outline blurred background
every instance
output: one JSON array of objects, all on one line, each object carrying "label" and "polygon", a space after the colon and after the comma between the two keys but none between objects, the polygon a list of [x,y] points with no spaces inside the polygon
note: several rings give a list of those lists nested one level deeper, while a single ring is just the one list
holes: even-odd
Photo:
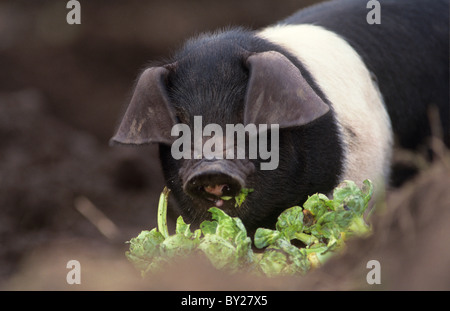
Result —
[{"label": "blurred background", "polygon": [[[155,146],[134,148],[126,147],[109,147],[108,142],[130,97],[137,74],[149,61],[167,58],[188,38],[201,32],[236,25],[256,29],[275,22],[316,1],[296,0],[193,0],[113,1],[107,0],[81,1],[81,25],[66,24],[67,1],[4,1],[0,3],[0,289],[14,290],[81,289],[198,289],[197,285],[186,281],[175,286],[169,281],[156,284],[144,282],[123,256],[129,245],[124,243],[142,230],[155,227],[157,202],[164,185]],[[398,157],[408,165],[402,165],[406,174],[439,176],[448,172],[448,156],[442,152],[439,170],[429,173],[434,164],[426,163],[410,155]],[[80,260],[82,270],[82,285],[68,285],[66,281],[66,262],[72,259]],[[448,194],[449,183],[444,174],[431,189],[445,189],[436,194],[435,205],[450,207]],[[448,230],[439,227],[439,243],[446,242],[442,266],[450,265],[448,253]],[[399,187],[392,191],[406,203],[417,190]],[[285,283],[275,283],[271,289],[302,288],[301,282],[292,281]],[[432,284],[449,288],[450,278],[441,277]],[[341,277],[337,277],[334,288],[352,288]],[[408,219],[404,230],[417,230],[414,219]],[[312,289],[326,288],[321,281],[308,281]],[[240,283],[243,288],[256,288],[252,280]],[[392,276],[391,288],[401,288]],[[396,245],[378,249],[403,250]],[[420,182],[415,182],[412,189],[423,186]],[[389,228],[399,229],[396,224],[388,223]],[[400,230],[398,234],[402,237],[408,234]],[[408,210],[409,218],[417,217]],[[224,284],[212,288],[224,289]]]}]

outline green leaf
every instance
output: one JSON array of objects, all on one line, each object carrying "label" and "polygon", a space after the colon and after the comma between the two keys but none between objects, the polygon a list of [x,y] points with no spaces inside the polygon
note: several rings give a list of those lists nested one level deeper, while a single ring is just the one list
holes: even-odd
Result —
[{"label": "green leaf", "polygon": [[236,226],[236,225],[232,218],[223,211],[216,207],[213,207],[208,210],[212,213],[212,218],[217,221],[217,225],[215,234],[223,238],[232,240],[237,233],[241,229]]},{"label": "green leaf", "polygon": [[180,234],[170,236],[161,243],[161,249],[162,255],[170,258],[179,257],[183,257],[188,255],[194,250],[195,250],[200,243],[199,240],[190,239],[184,235]]},{"label": "green leaf", "polygon": [[356,195],[360,195],[361,191],[356,184],[352,181],[345,180],[336,187],[333,192],[333,200],[340,203],[347,199]]},{"label": "green leaf", "polygon": [[240,207],[243,203],[248,195],[250,193],[254,191],[254,189],[244,188],[242,188],[240,192],[236,197],[235,195],[235,200],[236,202],[235,207]]},{"label": "green leaf", "polygon": [[225,212],[220,209],[216,207],[212,207],[208,210],[212,215],[212,219],[218,221],[216,222],[221,223],[224,221],[225,221],[231,220],[231,217],[225,213]]},{"label": "green leaf", "polygon": [[352,236],[355,235],[360,236],[364,236],[370,233],[371,230],[369,225],[365,222],[362,216],[358,216],[360,217],[354,217],[348,228],[348,236]]},{"label": "green leaf", "polygon": [[[150,231],[146,230],[141,232],[137,237],[133,238],[129,241],[130,245],[129,250],[125,253],[128,260],[132,262],[136,268],[142,271],[148,270],[152,262],[152,258],[160,256],[160,245],[164,240],[162,234],[155,229],[153,229]],[[155,264],[152,267],[156,268],[160,266]]]},{"label": "green leaf", "polygon": [[280,251],[279,247],[271,246],[267,248],[259,262],[259,267],[264,274],[270,277],[276,276],[280,275],[283,270],[285,269],[288,263],[288,257],[284,252]]},{"label": "green leaf", "polygon": [[161,233],[154,229],[150,231],[145,230],[141,232],[138,236],[130,240],[130,253],[134,256],[143,258],[147,257],[151,257],[159,254],[159,245],[165,240]]},{"label": "green leaf", "polygon": [[302,242],[306,245],[308,246],[315,243],[318,243],[318,238],[313,235],[304,233],[305,232],[297,232],[294,237],[298,240]]},{"label": "green leaf", "polygon": [[240,218],[234,217],[232,219],[234,223],[235,228],[237,229],[235,237],[236,241],[238,240],[242,240],[243,241],[247,239],[247,232],[245,227],[243,223]]},{"label": "green leaf", "polygon": [[200,243],[199,249],[203,251],[215,267],[220,268],[227,268],[233,270],[253,261],[253,253],[251,247],[251,240],[248,236],[244,225],[240,219],[231,217],[217,207],[213,207],[208,210],[212,213],[213,221],[204,221],[200,226],[202,231],[205,236]]},{"label": "green leaf", "polygon": [[292,275],[306,272],[310,266],[306,252],[294,246],[288,241],[284,239],[278,239],[274,245],[267,247],[262,257],[258,263],[261,270],[269,277],[283,275]]},{"label": "green leaf", "polygon": [[177,218],[176,227],[176,231],[175,229],[176,234],[179,234],[189,238],[193,236],[193,234],[190,229],[190,224],[186,224],[183,219],[181,215]]},{"label": "green leaf", "polygon": [[170,191],[166,186],[160,196],[158,207],[158,216],[157,220],[158,224],[158,228],[159,232],[163,235],[164,238],[167,238],[169,236],[167,224],[167,212],[168,196],[170,192]]},{"label": "green leaf", "polygon": [[367,207],[373,193],[373,187],[372,183],[368,180],[364,180],[362,190],[357,186],[355,182],[346,180],[342,183],[334,190],[333,194],[333,198],[336,203],[342,206],[347,210],[351,210],[354,214],[358,215],[362,215],[365,211]]},{"label": "green leaf", "polygon": [[201,232],[205,235],[210,234],[215,234],[217,229],[218,223],[217,221],[203,221],[200,225]]},{"label": "green leaf", "polygon": [[363,213],[366,210],[373,195],[374,188],[373,184],[370,180],[366,180],[363,182],[363,186],[361,190],[363,195],[364,205],[364,209]]},{"label": "green leaf", "polygon": [[252,248],[252,240],[245,234],[241,231],[236,237],[235,241],[236,249],[236,259],[238,263],[239,267],[244,268],[255,260],[255,257]]},{"label": "green leaf", "polygon": [[281,232],[282,232],[285,237],[290,240],[294,238],[295,234],[299,232],[302,232],[303,228],[303,215],[302,208],[298,206],[295,206],[288,209],[281,213],[276,224],[276,229]]},{"label": "green leaf", "polygon": [[236,249],[234,245],[227,239],[220,237],[222,236],[207,234],[202,240],[198,248],[203,251],[213,265],[218,269],[228,268],[231,269],[235,268],[235,257]]},{"label": "green leaf", "polygon": [[329,202],[330,200],[325,195],[321,194],[317,194],[310,196],[304,204],[303,206],[305,209],[310,211],[313,216],[317,219],[319,219],[322,215],[328,211],[328,206],[333,206],[333,204]]},{"label": "green leaf", "polygon": [[255,246],[260,249],[268,246],[272,244],[277,240],[281,238],[283,235],[281,232],[264,228],[258,228],[255,233],[254,242]]},{"label": "green leaf", "polygon": [[307,260],[306,252],[303,250],[298,248],[293,245],[288,241],[284,239],[281,239],[277,241],[276,245],[278,245],[285,253],[289,255],[288,259],[292,262],[293,266],[290,268],[294,268],[295,272],[304,272],[308,270],[309,268],[309,264]]}]

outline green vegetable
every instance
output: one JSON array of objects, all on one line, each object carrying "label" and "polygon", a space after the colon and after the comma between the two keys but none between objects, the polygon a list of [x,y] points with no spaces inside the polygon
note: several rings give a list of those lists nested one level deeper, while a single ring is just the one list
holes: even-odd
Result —
[{"label": "green vegetable", "polygon": [[239,218],[229,216],[217,207],[213,207],[208,210],[212,213],[213,221],[204,221],[200,227],[204,236],[198,248],[205,253],[205,254],[216,268],[227,268],[231,270],[235,270],[253,261],[253,253],[251,247],[251,240],[248,236],[245,228],[242,222]]},{"label": "green vegetable", "polygon": [[[234,197],[235,199],[235,207],[240,207],[245,200],[249,193],[253,192],[254,190],[255,189],[243,188],[242,188],[240,192],[237,196]],[[229,196],[222,196],[221,199],[227,201],[233,198],[233,197]]]},{"label": "green vegetable", "polygon": [[[186,224],[181,216],[177,220],[175,234],[169,236],[166,220],[169,191],[165,188],[160,198],[158,209],[158,230],[142,231],[137,237],[130,239],[130,249],[126,253],[127,257],[143,275],[161,269],[169,263],[198,252],[203,253],[217,269],[224,269],[234,272],[243,270],[270,276],[304,274],[312,267],[318,267],[334,254],[342,250],[346,240],[352,236],[368,235],[370,230],[364,219],[364,214],[373,193],[372,183],[366,179],[361,190],[354,182],[346,181],[333,190],[333,200],[322,194],[316,194],[309,197],[302,207],[296,206],[289,208],[279,215],[275,229],[258,228],[254,237],[254,246],[262,250],[261,252],[253,252],[252,243],[241,220],[236,217],[231,217],[217,207],[209,208],[213,220],[201,222],[199,229],[192,232],[189,224]],[[245,189],[235,198],[236,206],[240,206],[252,189]],[[300,244],[304,247],[293,246]],[[300,241],[293,244],[294,240]]]},{"label": "green vegetable", "polygon": [[164,236],[162,237],[167,238],[169,235],[167,225],[167,211],[168,197],[170,190],[166,187],[165,186],[159,200],[158,216],[157,220],[159,232]]}]

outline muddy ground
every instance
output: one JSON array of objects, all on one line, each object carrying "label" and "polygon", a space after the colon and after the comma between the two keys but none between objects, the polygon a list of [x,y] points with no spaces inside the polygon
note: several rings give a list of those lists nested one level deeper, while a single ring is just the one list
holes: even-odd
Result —
[{"label": "muddy ground", "polygon": [[[386,203],[373,217],[374,233],[370,238],[352,241],[345,253],[304,277],[263,280],[248,276],[223,274],[214,270],[203,260],[187,261],[169,272],[143,280],[123,255],[128,246],[124,242],[137,235],[141,230],[156,227],[156,206],[163,182],[155,146],[133,148],[108,146],[108,141],[127,102],[137,73],[149,61],[166,57],[187,38],[199,32],[237,24],[257,28],[275,21],[314,1],[187,1],[108,1],[82,2],[82,23],[73,27],[66,24],[65,1],[0,1],[0,289],[15,290],[35,290],[230,289],[271,289],[275,290],[318,289],[450,289],[450,176],[450,159],[447,151],[439,147],[439,142],[430,145],[436,154],[432,163],[427,162],[420,156],[397,151],[396,162],[404,177],[387,194]],[[366,281],[366,264],[372,258],[382,263],[382,285],[368,285]],[[82,285],[67,285],[67,261],[75,259],[82,264]],[[93,225],[92,218],[104,221]],[[175,212],[169,212],[172,220],[176,217]]]}]

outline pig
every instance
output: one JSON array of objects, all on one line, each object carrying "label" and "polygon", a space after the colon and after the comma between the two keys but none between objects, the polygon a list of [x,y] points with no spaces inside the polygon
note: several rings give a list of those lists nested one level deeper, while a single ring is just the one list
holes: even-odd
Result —
[{"label": "pig", "polygon": [[[191,39],[167,62],[147,68],[140,74],[130,103],[111,142],[129,145],[158,144],[161,163],[166,182],[184,219],[195,226],[209,217],[208,209],[216,205],[233,217],[240,217],[250,235],[259,227],[273,228],[279,214],[288,207],[302,204],[311,195],[318,192],[328,194],[343,180],[352,180],[359,183],[366,179],[372,180],[378,190],[389,184],[393,143],[412,149],[424,144],[431,133],[427,112],[431,104],[438,108],[445,143],[449,142],[449,63],[448,0],[381,0],[380,23],[368,23],[366,2],[358,0],[327,1],[302,10],[275,24],[256,31],[240,27],[232,27],[219,31],[203,34]],[[255,134],[244,133],[247,145],[252,135],[264,135],[278,158],[276,168],[264,170],[261,165],[268,161],[260,156],[249,158],[247,149],[244,157],[226,151],[231,146],[227,142],[216,144],[215,157],[193,157],[194,144],[205,144],[213,134],[197,136],[191,132],[192,144],[185,157],[174,157],[172,145],[179,139],[176,128],[182,125],[194,131],[194,124],[197,117],[201,117],[203,129],[210,123],[226,129],[228,125],[277,125]],[[237,196],[243,188],[254,189],[240,206],[231,198]]]}]

